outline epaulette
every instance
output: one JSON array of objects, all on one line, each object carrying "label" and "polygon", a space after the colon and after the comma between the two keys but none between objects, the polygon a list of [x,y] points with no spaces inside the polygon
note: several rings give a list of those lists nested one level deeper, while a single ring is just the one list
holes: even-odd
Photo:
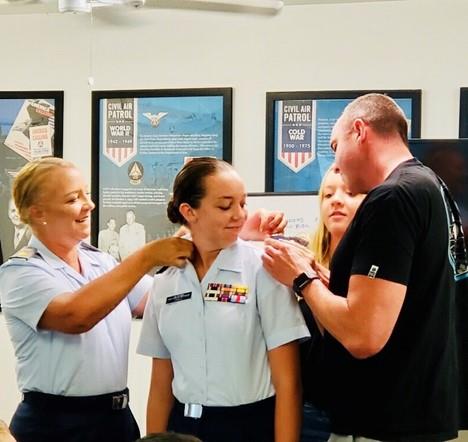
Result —
[{"label": "epaulette", "polygon": [[27,246],[25,246],[18,251],[9,258],[11,259],[16,258],[23,259],[27,261],[37,253],[37,249],[33,247]]},{"label": "epaulette", "polygon": [[81,242],[80,244],[83,249],[84,247],[84,249],[96,252],[101,252],[101,250],[85,242]]}]

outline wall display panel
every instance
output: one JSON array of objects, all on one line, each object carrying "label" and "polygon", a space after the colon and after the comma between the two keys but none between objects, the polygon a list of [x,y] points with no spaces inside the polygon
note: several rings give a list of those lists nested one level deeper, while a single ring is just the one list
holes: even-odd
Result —
[{"label": "wall display panel", "polygon": [[[416,158],[436,172],[446,184],[458,207],[461,215],[464,232],[468,234],[468,139],[410,139],[409,143],[411,151]],[[465,239],[468,245],[468,239],[465,234]]]},{"label": "wall display panel", "polygon": [[0,202],[2,210],[0,212],[0,263],[16,252],[27,244],[31,235],[30,228],[21,221],[11,196],[12,184],[14,178],[20,169],[28,162],[48,156],[62,156],[63,136],[63,91],[9,91],[0,93]]},{"label": "wall display panel", "polygon": [[230,162],[232,155],[232,88],[211,88],[206,89],[95,91],[92,97],[93,138],[92,143],[92,192],[96,207],[93,217],[92,240],[95,245],[120,260],[148,241],[172,235],[177,227],[167,219],[166,208],[171,195],[173,179],[184,163],[194,157],[209,156],[220,158]]},{"label": "wall display panel", "polygon": [[460,93],[460,105],[459,120],[460,118],[459,125],[459,138],[468,138],[468,88],[461,88]]},{"label": "wall display panel", "polygon": [[265,187],[266,192],[317,192],[324,174],[334,160],[334,154],[330,148],[330,137],[333,127],[346,105],[359,96],[371,92],[385,93],[395,99],[405,113],[408,121],[409,137],[420,138],[421,90],[379,90],[377,91],[329,91],[271,92],[266,95],[266,142]]},{"label": "wall display panel", "polygon": [[285,232],[286,236],[291,236],[303,238],[309,240],[311,235],[315,230],[319,220],[319,209],[318,196],[312,193],[249,193],[247,200],[247,205],[249,212],[253,212],[257,209],[278,210],[283,211],[288,222]]}]

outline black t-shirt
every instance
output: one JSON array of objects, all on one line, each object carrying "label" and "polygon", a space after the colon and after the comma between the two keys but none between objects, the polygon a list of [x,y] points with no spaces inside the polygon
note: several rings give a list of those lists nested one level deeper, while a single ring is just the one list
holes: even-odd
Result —
[{"label": "black t-shirt", "polygon": [[331,265],[330,290],[337,295],[346,297],[351,274],[366,275],[406,285],[407,290],[403,306],[389,340],[379,353],[366,359],[356,359],[327,332],[324,339],[324,365],[327,382],[326,397],[334,433],[349,434],[387,441],[441,441],[456,437],[458,426],[458,383],[454,272],[449,259],[449,233],[447,209],[440,186],[435,175],[414,158],[399,165],[383,183],[368,194],[335,252]]},{"label": "black t-shirt", "polygon": [[323,337],[320,332],[312,313],[305,301],[302,298],[299,302],[300,308],[309,331],[311,335],[310,339],[304,340],[299,345],[300,352],[301,372],[301,376],[303,396],[303,400],[314,404],[315,407],[324,408],[323,397],[325,393],[323,390],[323,375],[322,371],[323,349]]}]

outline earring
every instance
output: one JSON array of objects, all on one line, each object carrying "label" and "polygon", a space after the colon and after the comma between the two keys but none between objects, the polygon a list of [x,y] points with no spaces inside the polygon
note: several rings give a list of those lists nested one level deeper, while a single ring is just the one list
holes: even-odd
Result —
[{"label": "earring", "polygon": [[42,223],[43,225],[47,225],[47,221],[43,221]]}]

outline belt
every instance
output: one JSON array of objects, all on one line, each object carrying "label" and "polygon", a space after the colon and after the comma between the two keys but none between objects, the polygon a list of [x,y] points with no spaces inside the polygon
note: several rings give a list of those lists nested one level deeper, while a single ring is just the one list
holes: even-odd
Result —
[{"label": "belt", "polygon": [[122,410],[128,407],[129,399],[129,390],[127,388],[121,391],[107,394],[92,396],[65,396],[55,395],[39,392],[25,392],[23,395],[23,401],[31,405],[48,409],[68,411],[107,410]]},{"label": "belt", "polygon": [[235,406],[207,406],[199,404],[189,403],[181,403],[176,398],[174,408],[176,412],[186,417],[197,419],[202,416],[206,417],[210,416],[215,417],[226,414],[233,418],[241,418],[242,416],[255,414],[260,411],[267,411],[270,407],[273,412],[275,404],[275,396],[252,403]]}]

